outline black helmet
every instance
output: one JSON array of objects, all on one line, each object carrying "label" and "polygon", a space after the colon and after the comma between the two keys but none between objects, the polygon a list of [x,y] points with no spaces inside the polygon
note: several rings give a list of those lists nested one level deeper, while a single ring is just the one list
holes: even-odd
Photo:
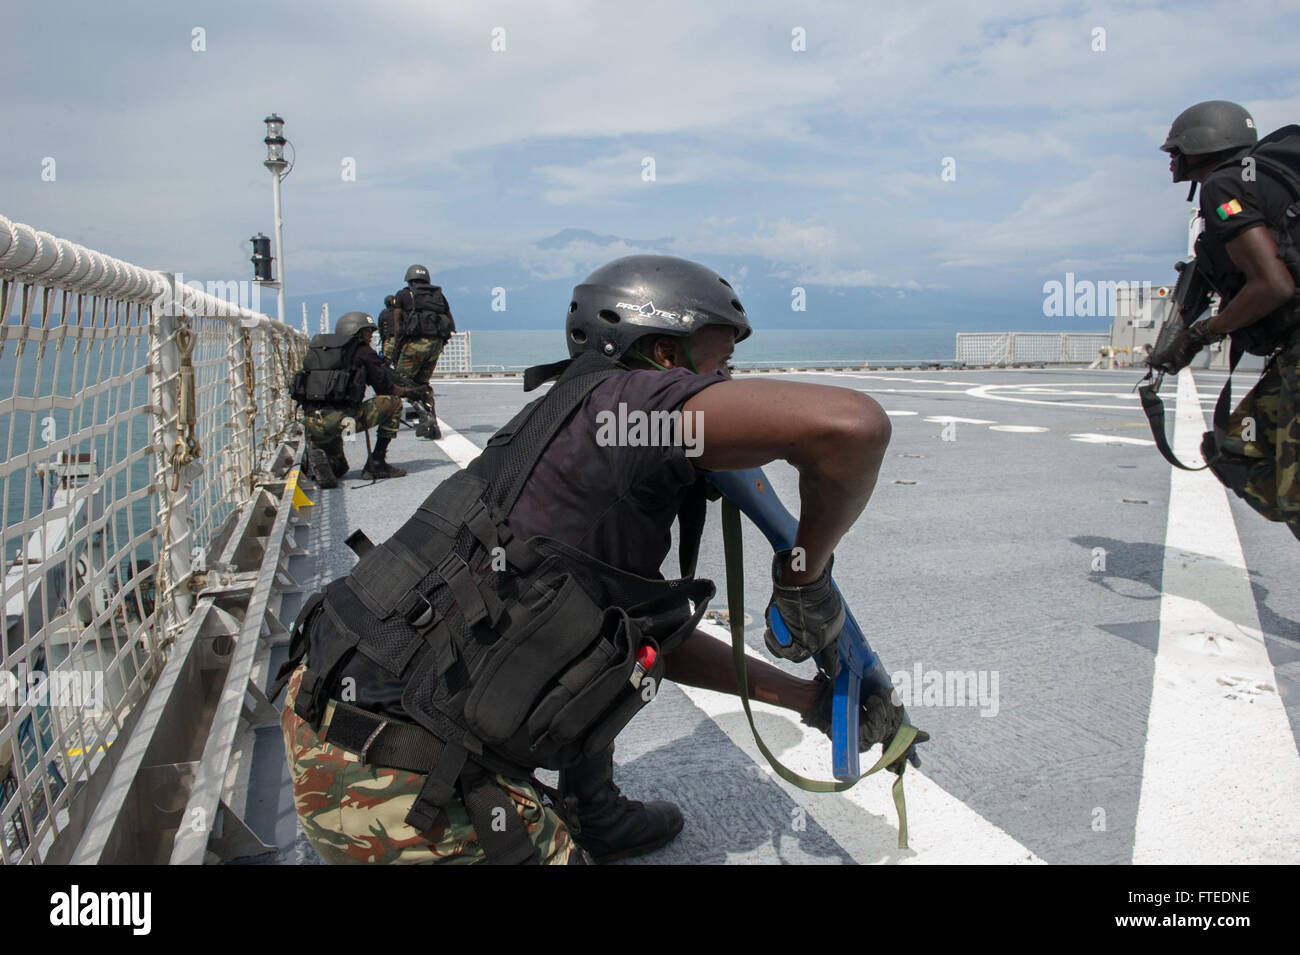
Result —
[{"label": "black helmet", "polygon": [[1255,145],[1258,139],[1257,130],[1253,119],[1247,110],[1236,103],[1216,100],[1199,103],[1183,111],[1174,121],[1165,142],[1160,148],[1168,152],[1176,151],[1188,156],[1202,155]]},{"label": "black helmet", "polygon": [[742,306],[730,284],[714,271],[685,259],[660,255],[632,255],[612,261],[596,270],[574,289],[566,324],[566,337],[571,358],[592,350],[617,360],[639,339],[652,333],[685,338],[705,325],[726,325],[735,329],[737,343],[748,337],[752,330]]},{"label": "black helmet", "polygon": [[396,307],[396,297],[393,295],[389,295],[384,298],[384,304],[386,308],[392,308]]},{"label": "black helmet", "polygon": [[363,331],[373,332],[376,327],[370,315],[360,311],[353,311],[340,316],[335,328],[335,333],[340,335],[353,336]]},{"label": "black helmet", "polygon": [[415,282],[430,283],[430,277],[428,269],[422,265],[415,264],[410,266],[407,270],[404,279],[408,284]]}]

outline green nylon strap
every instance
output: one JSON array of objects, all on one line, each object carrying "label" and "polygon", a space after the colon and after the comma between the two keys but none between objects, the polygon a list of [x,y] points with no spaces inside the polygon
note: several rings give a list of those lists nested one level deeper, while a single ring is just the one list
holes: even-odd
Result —
[{"label": "green nylon strap", "polygon": [[[663,371],[671,370],[667,367],[660,364],[649,357],[643,354],[636,347],[630,347],[626,353],[627,354],[645,361],[651,365],[656,369]],[[693,360],[689,345],[689,339],[684,339],[682,343],[686,357],[689,369],[695,374],[699,374],[698,369]]]},{"label": "green nylon strap", "polygon": [[728,613],[732,639],[732,658],[743,707],[756,744],[776,774],[801,790],[822,793],[836,793],[846,791],[868,776],[897,763],[897,777],[892,787],[893,799],[899,821],[899,848],[907,849],[907,819],[903,785],[903,775],[906,765],[905,755],[916,736],[916,728],[906,724],[901,727],[878,761],[854,780],[825,781],[805,777],[782,764],[764,742],[754,722],[750,704],[744,646],[744,607],[743,552],[739,508],[724,495],[722,502],[722,520],[727,581]]}]

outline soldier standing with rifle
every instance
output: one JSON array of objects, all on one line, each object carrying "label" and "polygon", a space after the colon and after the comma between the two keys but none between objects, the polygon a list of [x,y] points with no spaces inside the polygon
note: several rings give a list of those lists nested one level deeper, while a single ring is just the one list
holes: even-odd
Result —
[{"label": "soldier standing with rifle", "polygon": [[384,308],[380,313],[377,321],[381,344],[380,352],[383,358],[391,364],[395,364],[396,350],[396,296],[390,295],[384,298]]},{"label": "soldier standing with rifle", "polygon": [[407,286],[396,294],[395,364],[398,374],[421,386],[428,386],[427,407],[421,407],[422,419],[416,430],[417,436],[437,439],[442,437],[437,421],[430,380],[444,346],[456,329],[449,305],[440,287],[431,285],[428,268],[417,264],[409,267],[405,275]]},{"label": "soldier standing with rifle", "polygon": [[[1176,373],[1187,366],[1203,346],[1230,336],[1233,369],[1244,352],[1268,358],[1260,381],[1229,416],[1230,382],[1224,389],[1214,415],[1214,430],[1205,434],[1201,454],[1216,477],[1268,520],[1286,523],[1300,539],[1300,299],[1296,296],[1300,275],[1300,126],[1286,126],[1259,140],[1253,118],[1240,104],[1211,100],[1189,108],[1176,118],[1161,149],[1169,153],[1173,182],[1191,181],[1190,201],[1200,183],[1200,213],[1206,228],[1197,240],[1195,260],[1183,267],[1176,295],[1177,313],[1168,320],[1147,362],[1155,373]],[[1170,451],[1164,435],[1163,410],[1152,386],[1142,388],[1142,399],[1161,453],[1177,467],[1186,468]],[[1213,292],[1222,302],[1216,316],[1202,318]]]}]

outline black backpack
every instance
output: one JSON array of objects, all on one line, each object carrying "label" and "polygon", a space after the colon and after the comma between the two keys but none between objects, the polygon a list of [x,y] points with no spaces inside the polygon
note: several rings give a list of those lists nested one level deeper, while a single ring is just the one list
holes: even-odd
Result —
[{"label": "black backpack", "polygon": [[407,325],[409,336],[449,339],[454,328],[448,304],[439,287],[420,284],[411,286],[408,290],[411,296],[412,307],[409,313],[411,320]]},{"label": "black backpack", "polygon": [[317,334],[309,344],[301,369],[295,374],[291,384],[290,393],[294,400],[305,406],[330,406],[338,408],[353,408],[361,404],[365,389],[364,368],[352,362],[357,342],[356,337],[334,334]]},{"label": "black backpack", "polygon": [[393,337],[394,309],[390,307],[386,307],[379,314],[377,320],[377,325],[379,334],[381,341],[386,342]]},{"label": "black backpack", "polygon": [[[1246,156],[1255,159],[1256,168],[1284,186],[1290,194],[1292,201],[1285,211],[1285,222],[1267,224],[1278,248],[1278,254],[1295,281],[1297,290],[1292,299],[1267,316],[1232,334],[1233,344],[1248,354],[1267,356],[1300,325],[1300,126],[1290,125],[1279,129],[1260,140],[1245,156],[1232,160],[1232,165],[1239,165]],[[1241,286],[1241,277],[1225,254],[1215,254],[1203,240],[1203,235],[1197,239],[1197,261],[1205,263],[1217,288],[1233,295]]]}]

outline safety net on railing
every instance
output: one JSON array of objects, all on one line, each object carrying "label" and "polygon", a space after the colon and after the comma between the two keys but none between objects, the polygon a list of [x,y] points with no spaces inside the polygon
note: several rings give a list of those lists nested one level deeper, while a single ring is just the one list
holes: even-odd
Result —
[{"label": "safety net on railing", "polygon": [[286,384],[305,347],[304,335],[234,302],[0,217],[0,536],[5,562],[0,594],[5,610],[5,635],[0,650],[0,862],[40,861],[71,817],[74,803],[121,734],[133,708],[147,692],[190,608],[189,569],[232,511],[249,498],[257,471],[265,467],[294,412]]}]

